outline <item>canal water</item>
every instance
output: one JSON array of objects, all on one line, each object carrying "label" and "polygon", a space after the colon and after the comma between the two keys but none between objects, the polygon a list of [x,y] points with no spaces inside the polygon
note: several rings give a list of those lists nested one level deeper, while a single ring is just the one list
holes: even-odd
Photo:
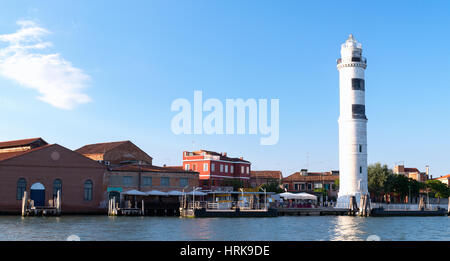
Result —
[{"label": "canal water", "polygon": [[277,241],[281,240],[296,241],[364,240],[374,240],[391,241],[418,240],[435,241],[450,240],[450,217],[377,217],[319,216],[301,217],[289,216],[273,218],[195,218],[191,219],[172,217],[119,217],[95,216],[32,217],[0,216],[0,240],[25,240],[29,241],[40,240],[48,240],[55,241],[79,238],[81,241],[104,240],[124,240],[167,241],[216,240],[220,241],[263,240]]}]

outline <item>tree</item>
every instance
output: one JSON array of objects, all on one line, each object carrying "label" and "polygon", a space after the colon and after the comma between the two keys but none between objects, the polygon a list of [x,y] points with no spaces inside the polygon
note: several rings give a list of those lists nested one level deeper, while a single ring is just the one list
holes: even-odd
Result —
[{"label": "tree", "polygon": [[445,198],[450,197],[450,188],[444,183],[438,180],[427,180],[425,184],[426,188],[435,195],[433,196],[436,197],[440,200],[440,198]]},{"label": "tree", "polygon": [[280,187],[280,183],[275,181],[267,184],[264,184],[260,186],[261,188],[266,189],[267,192],[283,193],[285,191]]},{"label": "tree", "polygon": [[389,176],[392,175],[392,170],[388,168],[389,167],[385,164],[386,165],[381,165],[381,163],[374,163],[376,164],[369,165],[368,168],[368,187],[370,194],[376,198],[378,198],[382,197],[385,192],[385,186]]}]

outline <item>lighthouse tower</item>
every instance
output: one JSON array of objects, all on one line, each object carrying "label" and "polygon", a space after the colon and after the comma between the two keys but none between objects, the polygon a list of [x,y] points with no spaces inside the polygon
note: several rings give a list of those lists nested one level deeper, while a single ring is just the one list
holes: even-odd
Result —
[{"label": "lighthouse tower", "polygon": [[346,42],[341,45],[341,58],[337,60],[337,69],[339,70],[340,100],[339,133],[339,157],[340,179],[337,207],[348,207],[351,196],[355,196],[359,206],[360,196],[368,194],[367,179],[367,120],[365,112],[365,78],[364,73],[367,65],[366,60],[362,55],[362,45],[356,41],[351,34]]}]

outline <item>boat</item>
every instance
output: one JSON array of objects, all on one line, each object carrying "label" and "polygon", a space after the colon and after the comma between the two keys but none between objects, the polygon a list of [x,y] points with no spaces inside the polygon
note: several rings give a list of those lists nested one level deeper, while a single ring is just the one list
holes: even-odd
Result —
[{"label": "boat", "polygon": [[387,210],[382,207],[377,207],[379,208],[373,208],[371,211],[370,216],[377,217],[399,216],[446,216],[447,214],[447,210],[443,208],[438,208],[434,210],[424,210],[426,209],[418,210]]}]

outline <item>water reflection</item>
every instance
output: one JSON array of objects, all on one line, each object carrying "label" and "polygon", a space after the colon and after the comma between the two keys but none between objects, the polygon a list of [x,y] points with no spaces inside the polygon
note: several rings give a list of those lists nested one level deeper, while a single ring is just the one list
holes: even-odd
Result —
[{"label": "water reflection", "polygon": [[364,218],[362,217],[341,216],[337,216],[334,222],[334,232],[331,240],[336,241],[347,241],[366,240],[362,237],[366,234],[364,230],[363,224]]}]

